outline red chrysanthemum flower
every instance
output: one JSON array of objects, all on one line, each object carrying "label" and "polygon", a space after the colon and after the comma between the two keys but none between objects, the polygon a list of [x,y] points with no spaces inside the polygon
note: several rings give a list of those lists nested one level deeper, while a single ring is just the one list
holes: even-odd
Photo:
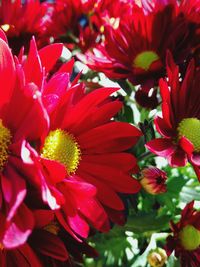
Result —
[{"label": "red chrysanthemum flower", "polygon": [[95,15],[98,19],[99,21],[98,25],[101,26],[101,33],[104,29],[104,25],[110,25],[115,28],[117,28],[119,26],[120,20],[122,20],[130,16],[132,11],[132,7],[134,2],[134,0],[121,0],[117,1],[107,0],[100,0],[96,3],[95,8]]},{"label": "red chrysanthemum flower", "polygon": [[52,19],[52,23],[48,29],[49,33],[53,36],[56,41],[60,40],[60,41],[64,42],[69,49],[73,49],[77,45],[82,51],[86,51],[86,50],[94,45],[97,39],[98,33],[99,35],[98,26],[96,20],[93,15],[96,1],[92,0],[84,1],[80,0],[76,1],[70,0],[57,0],[54,5],[54,9]]},{"label": "red chrysanthemum flower", "polygon": [[2,0],[0,4],[0,26],[2,30],[6,33],[8,39],[9,45],[12,49],[15,54],[18,54],[22,46],[26,48],[28,47],[30,39],[34,35],[37,41],[40,46],[47,43],[49,41],[46,35],[46,31],[47,27],[51,21],[50,14],[51,16],[51,9],[47,3],[42,3],[38,0],[20,1],[22,0]]},{"label": "red chrysanthemum flower", "polygon": [[[183,7],[185,3],[179,5],[178,1],[172,0],[165,1],[155,0],[153,1],[142,1],[143,6],[134,5],[131,14],[130,11],[125,19],[120,20],[118,27],[107,26],[105,29],[105,43],[101,44],[92,50],[94,52],[88,51],[85,56],[80,57],[88,66],[95,70],[105,73],[109,78],[116,79],[123,79],[128,78],[133,84],[149,84],[149,88],[157,84],[157,80],[165,73],[165,60],[167,48],[171,51],[177,63],[182,63],[193,51],[196,46],[196,41],[200,39],[196,30],[199,25],[199,21],[194,21],[190,19],[195,11],[196,6],[190,1],[191,6],[195,6],[195,8],[190,8],[186,15]],[[189,16],[189,11],[191,12]]]},{"label": "red chrysanthemum flower", "polygon": [[[198,90],[200,78],[199,70],[195,70],[194,63],[192,60],[189,64],[184,78],[181,82],[180,79],[179,67],[176,66],[170,53],[167,55],[167,69],[168,79],[160,79],[160,87],[162,99],[162,117],[157,116],[155,119],[156,130],[161,134],[163,138],[157,138],[150,141],[146,144],[147,148],[152,152],[160,156],[162,156],[168,159],[170,165],[174,167],[179,166],[185,166],[188,160],[194,166],[200,166],[200,142],[199,144],[200,116],[199,107],[200,91]],[[194,168],[197,170],[197,167]]]},{"label": "red chrysanthemum flower", "polygon": [[[27,141],[39,140],[48,127],[47,113],[44,109],[43,105],[39,98],[33,97],[32,92],[35,87],[30,83],[25,82],[23,70],[21,64],[15,63],[9,47],[7,46],[6,42],[0,39],[1,60],[0,65],[0,78],[2,86],[0,92],[0,167],[0,178],[1,182],[0,193],[1,224],[2,222],[0,240],[1,246],[9,248],[15,247],[24,243],[31,232],[33,227],[33,216],[23,202],[27,193],[26,181],[22,169],[27,167],[28,156]],[[22,223],[22,218],[26,216],[26,220]],[[1,35],[4,39],[5,37],[1,31]],[[29,166],[33,163],[29,162]],[[30,124],[31,121],[35,123]]]},{"label": "red chrysanthemum flower", "polygon": [[56,108],[49,113],[51,126],[49,134],[45,139],[41,151],[41,158],[58,161],[64,165],[66,169],[66,177],[72,177],[76,180],[93,184],[97,189],[97,198],[104,206],[116,210],[121,210],[125,207],[116,192],[129,193],[135,193],[139,191],[140,187],[138,182],[130,177],[130,172],[135,166],[136,162],[134,157],[129,154],[122,152],[135,144],[141,134],[139,130],[129,124],[118,122],[110,121],[110,119],[121,107],[120,101],[112,101],[108,99],[109,95],[116,89],[102,88],[85,95],[83,86],[79,84],[79,88],[68,90],[62,97]]},{"label": "red chrysanthemum flower", "polygon": [[55,219],[55,215],[53,211],[41,209],[37,209],[33,211],[35,221],[35,225],[34,229],[28,239],[26,243],[16,248],[12,249],[7,249],[0,246],[0,263],[2,267],[6,266],[11,267],[26,267],[30,266],[37,267],[49,267],[74,266],[74,262],[83,262],[83,254],[93,258],[98,256],[98,255],[94,248],[90,247],[85,241],[81,239],[78,241],[71,237],[62,227]]},{"label": "red chrysanthemum flower", "polygon": [[[43,92],[43,100],[50,116],[50,131],[48,135],[45,139],[41,149],[42,159],[56,160],[64,165],[66,169],[66,176],[73,177],[78,180],[91,183],[97,187],[97,194],[98,198],[104,205],[117,210],[123,209],[123,203],[115,192],[133,193],[138,191],[140,187],[138,182],[130,177],[129,173],[135,166],[136,162],[134,157],[129,154],[122,152],[135,144],[141,134],[139,130],[129,124],[111,121],[110,120],[122,106],[121,101],[112,101],[108,96],[116,90],[107,88],[98,89],[86,95],[83,84],[75,84],[70,88],[68,79],[68,90],[66,91],[66,85],[62,84],[63,88],[59,87],[59,92],[57,89],[59,78],[63,73],[58,73],[54,75],[45,88]],[[56,105],[52,106],[52,102],[45,101],[53,94],[57,94],[57,100]],[[121,162],[120,167],[117,162]]]},{"label": "red chrysanthemum flower", "polygon": [[[55,48],[56,54],[59,54],[59,44],[52,45],[37,52],[34,40],[31,43],[31,48],[27,59],[23,62],[26,78],[33,72],[31,66],[35,66],[34,70],[37,79],[33,79],[36,84],[44,84],[41,90],[34,93],[42,95],[44,105],[49,114],[51,127],[48,135],[41,137],[40,142],[31,142],[37,152],[27,144],[27,148],[31,151],[30,157],[35,164],[23,170],[32,182],[37,181],[36,187],[41,190],[43,201],[49,205],[52,209],[62,208],[56,212],[57,218],[66,230],[74,237],[78,234],[79,236],[86,237],[89,231],[88,221],[97,229],[103,231],[109,230],[108,219],[105,210],[113,218],[115,218],[121,224],[121,212],[119,217],[114,215],[115,211],[120,211],[124,208],[123,203],[116,192],[131,193],[137,192],[140,188],[139,183],[130,176],[131,171],[136,167],[136,159],[123,151],[135,144],[141,134],[139,130],[129,124],[111,121],[110,120],[122,106],[121,102],[112,100],[109,95],[117,89],[104,88],[96,90],[93,93],[85,94],[85,85],[76,83],[77,79],[71,83],[69,81],[73,65],[73,61],[65,64],[51,77],[41,83],[40,74],[43,69],[48,71],[53,61],[49,64],[48,56],[51,49]],[[106,206],[104,211],[100,203]]]},{"label": "red chrysanthemum flower", "polygon": [[140,182],[145,191],[146,191],[151,194],[158,194],[166,192],[166,184],[167,176],[165,172],[161,170],[156,167],[152,166],[142,169],[140,176]]},{"label": "red chrysanthemum flower", "polygon": [[187,204],[182,212],[180,221],[176,224],[171,221],[171,230],[173,231],[173,235],[167,238],[167,242],[166,249],[169,256],[175,250],[175,256],[180,259],[181,267],[200,267],[200,212],[193,209],[194,202],[190,202],[192,203]]}]

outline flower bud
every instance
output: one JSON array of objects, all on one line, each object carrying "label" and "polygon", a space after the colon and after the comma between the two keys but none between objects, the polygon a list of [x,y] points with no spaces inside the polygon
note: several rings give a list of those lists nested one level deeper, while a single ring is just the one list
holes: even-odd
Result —
[{"label": "flower bud", "polygon": [[165,181],[166,183],[167,176],[165,172],[155,167],[151,166],[150,167],[144,168],[141,172],[141,177],[140,182],[144,190],[149,193],[154,195],[166,192],[166,186]]},{"label": "flower bud", "polygon": [[147,257],[147,260],[151,267],[163,267],[167,259],[167,255],[164,249],[160,248],[156,248],[156,249],[150,251]]}]

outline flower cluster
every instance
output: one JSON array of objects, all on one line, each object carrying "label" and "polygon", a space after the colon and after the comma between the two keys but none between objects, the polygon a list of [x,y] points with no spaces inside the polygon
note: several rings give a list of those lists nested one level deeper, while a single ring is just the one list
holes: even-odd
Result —
[{"label": "flower cluster", "polygon": [[[137,163],[135,157],[123,151],[134,146],[142,133],[137,128],[126,123],[112,121],[111,118],[122,108],[122,103],[109,97],[118,89],[114,88],[100,88],[86,95],[84,84],[78,83],[76,79],[70,83],[73,61],[64,64],[51,76],[50,71],[62,53],[62,44],[53,44],[38,51],[34,39],[32,39],[28,56],[21,54],[18,58],[14,58],[4,38],[0,39],[1,59],[0,77],[2,86],[0,92],[0,138],[1,152],[0,156],[1,196],[1,233],[0,237],[1,251],[1,262],[10,262],[15,260],[18,266],[26,266],[27,261],[35,266],[52,266],[56,266],[68,260],[71,246],[80,246],[87,251],[87,246],[84,246],[84,240],[92,229],[104,232],[109,230],[111,222],[120,223],[121,218],[114,216],[116,212],[123,213],[124,205],[118,193],[137,193],[140,189],[140,183],[130,176]],[[52,57],[49,61],[49,53]]]},{"label": "flower cluster", "polygon": [[[78,266],[88,257],[98,256],[95,238],[108,232],[117,225],[123,225],[127,222],[123,233],[127,240],[125,251],[110,253],[106,250],[105,256],[113,259],[93,266],[117,266],[125,264],[145,266],[144,257],[148,266],[169,266],[173,252],[182,267],[198,267],[200,263],[200,240],[199,211],[193,208],[195,199],[199,201],[200,159],[200,0],[51,0],[1,0],[0,8],[0,159],[0,266],[11,267],[45,267]],[[126,259],[127,245],[131,238],[137,238],[140,242],[134,242],[133,257],[130,262],[131,254]],[[154,233],[162,232],[157,241]],[[122,257],[115,262],[114,254]],[[104,87],[105,81],[112,85]],[[88,243],[88,237],[95,243]],[[138,261],[142,254],[142,262]],[[177,222],[178,216],[182,218]],[[180,207],[185,207],[182,212]]]}]

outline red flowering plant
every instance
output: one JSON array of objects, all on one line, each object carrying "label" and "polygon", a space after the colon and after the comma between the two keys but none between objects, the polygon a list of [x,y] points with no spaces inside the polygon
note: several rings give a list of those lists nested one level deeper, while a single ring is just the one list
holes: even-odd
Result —
[{"label": "red flowering plant", "polygon": [[162,79],[160,81],[160,87],[162,99],[162,118],[158,116],[155,119],[156,128],[163,138],[157,138],[150,141],[146,144],[147,148],[154,153],[160,156],[163,156],[167,158],[171,166],[185,166],[188,160],[194,167],[199,177],[198,165],[199,167],[199,143],[198,134],[199,116],[198,112],[199,94],[198,88],[199,80],[199,70],[195,68],[193,60],[189,64],[186,71],[185,76],[181,82],[179,68],[174,62],[170,53],[168,53],[167,62],[167,71],[168,77],[166,80]]},{"label": "red flowering plant", "polygon": [[141,6],[134,4],[127,14],[127,16],[121,17],[120,21],[117,26],[109,25],[105,25],[105,42],[98,45],[91,51],[89,51],[84,55],[79,57],[92,69],[96,71],[105,73],[108,78],[115,79],[128,79],[135,85],[140,85],[144,90],[136,92],[136,99],[138,103],[145,107],[155,108],[158,103],[155,99],[155,92],[148,102],[152,102],[147,105],[150,89],[158,84],[158,79],[165,74],[165,60],[167,49],[169,49],[178,63],[184,63],[195,51],[199,42],[199,18],[194,16],[197,4],[190,1],[191,8],[187,9],[188,4],[184,1],[179,5],[178,1],[156,1],[141,1]]},{"label": "red flowering plant", "polygon": [[[125,123],[110,121],[122,106],[121,101],[114,101],[109,96],[117,90],[114,88],[104,88],[98,89],[88,94],[85,93],[85,88],[83,84],[77,84],[76,81],[70,83],[69,80],[70,73],[65,73],[71,64],[70,62],[62,66],[48,81],[41,92],[44,105],[49,115],[50,121],[50,131],[43,139],[42,143],[35,144],[35,147],[39,147],[40,161],[45,167],[44,172],[47,176],[52,173],[54,163],[56,170],[57,162],[61,163],[59,174],[57,183],[58,190],[65,194],[67,183],[74,191],[80,182],[86,182],[94,185],[97,189],[97,197],[100,203],[104,205],[108,213],[112,214],[112,210],[123,210],[123,204],[116,192],[129,193],[134,193],[140,190],[140,184],[130,176],[134,169],[137,169],[136,160],[133,156],[123,152],[127,149],[134,145],[142,134],[138,129]],[[32,45],[27,61],[23,65],[28,70],[31,64],[36,61],[37,55],[42,55],[43,65],[47,70],[50,62],[45,60],[44,51],[49,52],[47,47],[37,53],[34,46]],[[41,71],[39,63],[35,69],[36,74]],[[60,183],[63,179],[63,174],[67,178],[64,183]],[[56,194],[58,202],[61,201],[60,196]],[[120,171],[117,167],[119,162],[121,162]],[[62,82],[58,88],[58,83],[62,77]],[[64,208],[63,212],[66,213],[68,209]],[[38,157],[33,155],[36,161]],[[99,204],[94,202],[93,206]],[[76,187],[72,187],[75,182]],[[102,212],[102,222],[104,217]],[[30,71],[24,73],[27,75]],[[107,194],[104,193],[106,189]],[[116,148],[115,144],[118,144]]]},{"label": "red flowering plant", "polygon": [[[32,214],[23,202],[27,193],[26,181],[23,173],[19,170],[25,166],[28,160],[28,150],[25,148],[28,140],[30,143],[33,139],[37,140],[46,131],[48,126],[47,113],[44,108],[42,102],[38,99],[31,96],[31,92],[33,85],[25,82],[22,67],[17,63],[15,64],[14,59],[9,48],[4,40],[0,39],[1,45],[1,77],[2,85],[0,101],[0,137],[1,151],[0,158],[1,194],[1,246],[10,248],[15,247],[25,242],[27,238],[30,234],[34,224],[33,215]],[[29,120],[35,121],[31,128],[29,126]],[[28,219],[22,223],[23,215]],[[16,114],[16,112],[20,107],[20,112]],[[17,238],[19,234],[21,238]]]},{"label": "red flowering plant", "polygon": [[176,256],[180,258],[181,267],[195,267],[199,266],[200,262],[200,227],[199,222],[200,212],[194,209],[194,201],[187,204],[183,210],[181,214],[181,218],[179,222],[175,223],[171,222],[171,229],[174,235],[170,235],[167,239],[167,243],[166,248],[168,254],[171,254],[174,250]]},{"label": "red flowering plant", "polygon": [[[17,92],[6,96],[6,107],[2,106],[2,143],[3,147],[2,162],[2,171],[9,172],[8,164],[10,159],[18,173],[22,173],[22,178],[18,178],[18,174],[14,175],[11,168],[10,172],[15,182],[5,180],[5,186],[2,190],[5,194],[9,193],[9,197],[5,196],[5,200],[10,199],[9,184],[13,186],[17,183],[22,186],[11,199],[15,205],[12,209],[12,214],[19,208],[19,213],[13,219],[11,226],[7,228],[7,220],[13,217],[9,214],[3,214],[2,221],[6,223],[5,236],[2,232],[2,245],[5,252],[2,256],[2,262],[9,258],[5,255],[14,257],[19,253],[26,253],[17,246],[25,244],[26,240],[29,244],[37,232],[33,227],[37,227],[37,221],[30,217],[31,213],[22,202],[24,200],[33,213],[34,205],[43,207],[47,204],[50,209],[55,210],[56,222],[75,239],[79,242],[88,236],[91,226],[101,231],[108,231],[110,227],[109,220],[121,223],[121,218],[115,217],[115,212],[123,211],[124,205],[118,193],[137,193],[140,189],[140,183],[130,176],[137,167],[135,157],[123,151],[134,145],[142,133],[135,127],[125,123],[110,121],[111,117],[122,107],[122,103],[109,97],[117,89],[107,88],[98,89],[86,95],[84,85],[69,81],[70,75],[71,62],[65,64],[52,76],[48,75],[49,71],[61,54],[61,45],[57,44],[46,47],[38,52],[33,38],[31,46],[27,59],[21,52],[15,64],[7,44],[2,39],[2,46],[5,50],[6,62],[14,64],[9,69],[9,73],[15,73],[14,65],[18,66],[21,80],[17,83],[20,89],[24,85],[25,92],[33,103],[42,105],[33,109],[35,121],[31,111],[27,112],[29,102],[26,100],[27,105],[23,104],[22,113],[17,124],[16,116],[14,126],[18,129],[14,137],[19,144],[15,145],[19,151],[15,160],[7,156],[11,154],[11,145],[6,138],[11,138],[9,130],[12,125],[7,128],[6,119],[11,120],[8,112],[10,106],[11,114],[20,107],[14,101],[19,100],[22,94]],[[21,222],[23,215],[31,218],[26,222],[30,230],[26,230],[24,234],[16,231],[14,225]],[[17,248],[12,252],[6,252],[8,242],[12,242],[11,248]],[[21,200],[17,198],[20,189],[24,191]],[[32,128],[26,125],[27,119],[33,121]],[[49,62],[48,57],[50,51],[53,55],[53,59]],[[41,234],[48,235],[44,231],[50,228],[43,227]],[[30,197],[35,192],[34,204]],[[13,231],[15,231],[16,244],[13,239]],[[25,260],[23,255],[23,259],[19,260],[19,264]],[[2,71],[3,79],[7,78],[4,73]],[[21,121],[22,115],[26,117]],[[28,188],[26,196],[26,183]],[[102,192],[107,192],[108,197]],[[2,181],[7,178],[3,176]],[[22,106],[22,101],[18,104]],[[121,167],[117,167],[119,162]]]},{"label": "red flowering plant", "polygon": [[49,38],[46,34],[47,27],[51,22],[51,6],[47,3],[42,3],[38,0],[29,0],[25,1],[17,0],[11,1],[13,0],[2,0],[0,4],[0,26],[2,30],[6,33],[8,40],[10,46],[15,54],[18,54],[23,45],[27,49],[32,36],[34,35],[37,40],[37,44],[41,46],[49,42],[48,38]]},{"label": "red flowering plant", "polygon": [[96,22],[97,22],[93,15],[95,9],[96,1],[91,0],[87,1],[77,0],[79,1],[67,0],[59,0],[54,2],[53,8],[52,23],[49,28],[49,31],[56,41],[60,41],[64,42],[69,49],[72,50],[77,46],[83,51],[85,51],[94,45],[96,41],[99,34],[98,26]]},{"label": "red flowering plant", "polygon": [[[0,267],[53,267],[76,266],[94,267],[105,266],[112,267],[123,266],[164,267],[185,266],[197,267],[199,263],[199,200],[200,187],[196,174],[200,178],[199,147],[199,64],[198,60],[199,48],[199,13],[200,1],[150,0],[135,1],[131,0],[112,1],[108,0],[90,1],[59,0],[58,1],[0,1],[0,18],[4,32],[0,30],[0,78],[1,82],[0,99]],[[78,49],[83,54],[67,60],[65,44],[70,49],[72,55],[76,55]],[[79,58],[86,59],[91,71],[80,62]],[[48,35],[52,44],[42,47]],[[11,37],[16,38],[13,47]],[[136,92],[134,101],[132,90]],[[20,38],[27,34],[26,38]]]}]

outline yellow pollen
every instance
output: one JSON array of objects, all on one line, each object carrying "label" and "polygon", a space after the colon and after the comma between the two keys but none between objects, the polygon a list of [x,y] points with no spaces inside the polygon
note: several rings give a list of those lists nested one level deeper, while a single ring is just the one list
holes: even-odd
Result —
[{"label": "yellow pollen", "polygon": [[159,60],[159,56],[154,52],[152,51],[146,51],[139,53],[135,58],[133,64],[134,67],[140,68],[146,71],[149,70],[150,67],[152,63],[158,60]]},{"label": "yellow pollen", "polygon": [[188,225],[184,227],[183,228],[179,234],[179,238],[182,246],[183,246],[185,250],[191,251],[197,249],[200,245],[200,231],[193,226],[192,225]]},{"label": "yellow pollen", "polygon": [[11,140],[12,136],[10,130],[7,128],[2,124],[2,120],[0,120],[0,172],[2,172],[5,165],[8,159],[9,154],[9,150],[8,150],[10,143],[11,145]]},{"label": "yellow pollen", "polygon": [[200,120],[199,120],[195,118],[185,118],[187,119],[183,119],[179,124],[177,129],[178,135],[178,139],[179,139],[184,136],[185,137],[192,143],[194,147],[194,151],[196,152],[200,152]]},{"label": "yellow pollen", "polygon": [[4,248],[3,244],[1,242],[0,244],[0,250],[3,250]]},{"label": "yellow pollen", "polygon": [[44,146],[42,150],[42,157],[57,161],[63,164],[66,168],[68,175],[75,173],[78,167],[81,157],[81,151],[78,144],[73,136],[67,132],[63,131],[65,130],[58,129],[57,130],[51,131],[45,140]]},{"label": "yellow pollen", "polygon": [[58,235],[58,233],[60,229],[58,223],[54,221],[50,222],[47,226],[44,227],[44,231],[45,230],[55,235]]}]

